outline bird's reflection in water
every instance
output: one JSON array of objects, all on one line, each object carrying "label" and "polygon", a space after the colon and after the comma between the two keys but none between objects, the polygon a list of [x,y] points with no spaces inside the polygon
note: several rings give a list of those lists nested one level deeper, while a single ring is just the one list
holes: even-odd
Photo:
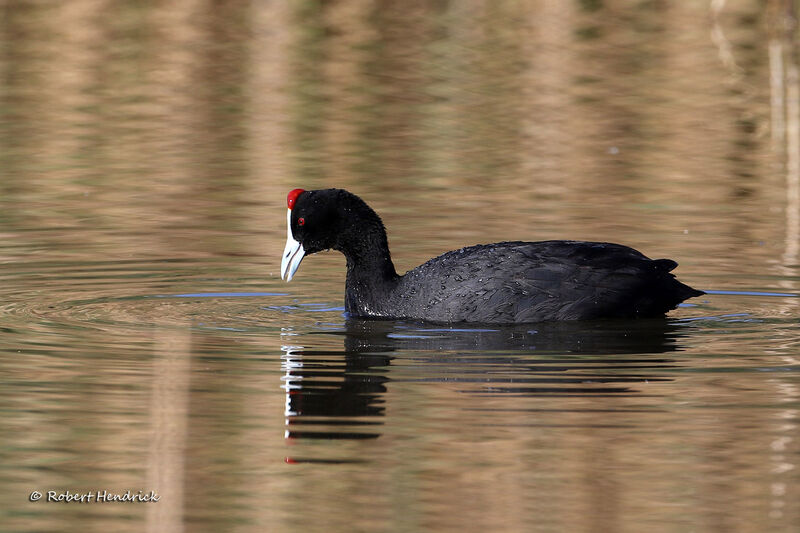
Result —
[{"label": "bird's reflection in water", "polygon": [[[342,326],[312,331],[296,336],[305,346],[285,346],[284,353],[287,439],[367,439],[379,437],[385,411],[384,397],[389,381],[463,383],[465,392],[475,395],[503,395],[507,397],[640,395],[635,383],[669,380],[660,369],[675,367],[674,361],[662,355],[680,349],[681,332],[690,326],[666,320],[657,320],[550,323],[509,327],[449,327],[402,322],[348,319]],[[312,349],[315,335],[337,335],[343,337],[343,349],[325,351]]]},{"label": "bird's reflection in water", "polygon": [[[340,351],[296,350],[288,349],[283,357],[284,361],[286,398],[287,438],[361,439],[378,437],[378,433],[365,430],[371,426],[383,424],[378,418],[384,416],[383,395],[386,391],[387,377],[372,370],[387,366],[391,358],[385,355]],[[346,426],[346,430],[305,430],[301,428],[321,425],[331,428]],[[362,432],[355,428],[366,428]]]}]

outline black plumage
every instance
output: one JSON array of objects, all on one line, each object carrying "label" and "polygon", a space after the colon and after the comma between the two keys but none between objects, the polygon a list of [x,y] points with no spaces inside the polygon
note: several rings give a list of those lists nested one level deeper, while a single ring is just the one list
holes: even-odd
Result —
[{"label": "black plumage", "polygon": [[397,275],[390,256],[385,229],[378,215],[358,197],[340,188],[300,192],[288,219],[291,236],[302,245],[306,255],[330,248],[341,251],[348,261],[344,308],[352,316],[379,318],[414,319],[446,323],[465,322],[504,324],[578,319],[661,317],[686,299],[704,294],[680,282],[670,273],[678,264],[668,259],[651,260],[636,250],[619,244],[573,241],[507,242],[472,246],[445,253],[402,275]]}]

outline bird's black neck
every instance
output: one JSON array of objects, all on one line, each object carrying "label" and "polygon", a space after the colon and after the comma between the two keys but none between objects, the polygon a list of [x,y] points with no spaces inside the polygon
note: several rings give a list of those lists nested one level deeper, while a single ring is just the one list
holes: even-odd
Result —
[{"label": "bird's black neck", "polygon": [[355,231],[353,236],[344,242],[341,250],[346,257],[348,276],[366,277],[376,280],[383,280],[390,281],[397,277],[396,271],[390,255],[386,234],[382,224],[379,220],[363,222],[361,226]]},{"label": "bird's black neck", "polygon": [[359,217],[357,225],[352,226],[341,235],[339,248],[345,256],[347,263],[346,296],[345,306],[347,312],[355,315],[380,314],[378,306],[384,303],[399,277],[392,262],[385,229],[379,217],[370,208],[369,213],[364,213]]}]

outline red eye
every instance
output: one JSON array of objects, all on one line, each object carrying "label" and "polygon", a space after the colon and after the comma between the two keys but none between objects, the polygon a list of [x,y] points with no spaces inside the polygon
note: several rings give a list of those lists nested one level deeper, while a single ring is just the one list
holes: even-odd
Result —
[{"label": "red eye", "polygon": [[299,226],[303,226],[305,223],[305,219],[303,218],[299,218],[298,220],[298,224]]}]

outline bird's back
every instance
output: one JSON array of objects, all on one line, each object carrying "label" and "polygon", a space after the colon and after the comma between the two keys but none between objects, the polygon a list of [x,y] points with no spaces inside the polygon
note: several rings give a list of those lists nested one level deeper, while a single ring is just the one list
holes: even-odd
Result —
[{"label": "bird's back", "polygon": [[670,271],[678,264],[668,259],[652,260],[632,248],[616,244],[573,241],[543,241],[539,242],[508,242],[473,246],[445,253],[410,271],[400,278],[388,304],[398,318],[416,318],[444,322],[458,322],[513,323],[619,317],[644,317],[661,316],[687,298],[703,294],[677,281]]}]

